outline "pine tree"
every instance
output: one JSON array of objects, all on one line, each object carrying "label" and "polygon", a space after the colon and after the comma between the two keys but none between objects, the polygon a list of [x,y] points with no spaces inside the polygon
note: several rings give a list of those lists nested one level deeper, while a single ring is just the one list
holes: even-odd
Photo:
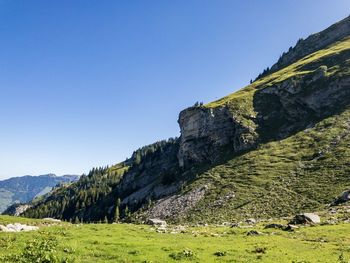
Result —
[{"label": "pine tree", "polygon": [[118,223],[120,218],[120,213],[119,208],[120,210],[120,205],[121,201],[120,198],[118,198],[116,204],[114,219],[115,222]]},{"label": "pine tree", "polygon": [[124,211],[125,216],[128,217],[129,217],[129,209],[127,205]]}]

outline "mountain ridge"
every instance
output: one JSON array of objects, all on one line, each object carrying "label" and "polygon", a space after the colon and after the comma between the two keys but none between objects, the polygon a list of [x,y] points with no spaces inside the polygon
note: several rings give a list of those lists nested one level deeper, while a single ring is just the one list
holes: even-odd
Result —
[{"label": "mountain ridge", "polygon": [[60,183],[66,183],[78,180],[79,176],[75,175],[69,175],[57,176],[51,173],[49,174],[34,176],[30,175],[20,176],[10,178],[0,181],[0,213],[4,211],[6,208],[15,203],[25,203],[30,201],[34,198],[45,194],[51,190],[55,186]]},{"label": "mountain ridge", "polygon": [[[349,130],[350,120],[350,19],[346,18],[333,26],[300,42],[295,49],[303,56],[285,55],[279,69],[270,71],[246,87],[219,100],[203,105],[196,105],[181,112],[179,118],[181,137],[161,142],[138,149],[130,159],[114,166],[93,170],[76,183],[69,186],[56,189],[45,199],[33,204],[23,215],[31,217],[54,217],[70,220],[76,219],[88,222],[103,220],[141,221],[151,217],[157,217],[175,221],[218,222],[235,220],[244,217],[261,217],[282,216],[301,211],[319,209],[330,203],[335,196],[350,187],[346,179],[349,172],[350,146]],[[319,45],[313,53],[309,49],[299,52],[303,46],[313,46],[313,42],[324,35],[332,37]]]}]

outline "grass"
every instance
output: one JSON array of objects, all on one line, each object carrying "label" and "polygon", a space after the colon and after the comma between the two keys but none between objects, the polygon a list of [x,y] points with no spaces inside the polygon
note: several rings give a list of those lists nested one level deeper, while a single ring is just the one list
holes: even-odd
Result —
[{"label": "grass", "polygon": [[[297,212],[323,209],[325,205],[330,203],[342,192],[350,188],[350,184],[347,179],[350,172],[350,131],[350,109],[346,109],[320,121],[316,121],[310,127],[284,139],[259,144],[258,148],[242,155],[229,157],[220,164],[197,176],[197,180],[183,189],[187,190],[206,185],[208,189],[207,193],[183,221],[198,222],[219,222],[237,220],[249,217],[269,218],[274,217],[289,216]],[[296,79],[300,78],[305,82],[312,78],[314,72],[325,68],[327,79],[337,80],[350,75],[349,64],[350,38],[347,38],[324,49],[311,54],[292,64],[253,83],[246,88],[205,106],[210,108],[227,105],[233,113],[236,119],[244,126],[256,128],[255,118],[256,114],[253,104],[254,97],[257,91],[291,78]],[[304,85],[303,95],[307,96],[314,89],[320,89],[319,85],[327,85],[318,81],[315,87]],[[263,131],[260,136],[268,135],[270,131]],[[234,198],[229,199],[225,197],[234,195]]]},{"label": "grass", "polygon": [[[237,220],[251,217],[264,218],[288,216],[301,211],[312,211],[323,209],[325,205],[330,203],[341,193],[350,188],[348,177],[350,173],[350,134],[349,130],[350,122],[350,109],[340,114],[325,119],[314,126],[299,132],[283,140],[261,144],[258,149],[249,152],[229,159],[222,164],[216,166],[198,176],[197,180],[187,186],[186,190],[206,185],[208,190],[205,196],[188,215],[183,221],[198,222],[219,222]],[[235,197],[226,199],[230,195]]]},{"label": "grass", "polygon": [[[44,227],[38,232],[16,233],[0,233],[0,252],[1,262],[6,262],[6,259],[13,260],[17,257],[28,257],[24,249],[32,249],[32,259],[38,255],[55,256],[58,262],[85,262],[217,262],[347,262],[350,258],[350,224],[344,224],[300,228],[297,232],[287,232],[279,230],[265,230],[262,225],[247,229],[211,226],[205,227],[187,227],[184,233],[158,233],[148,226],[127,224],[98,224],[76,225],[67,224],[64,226]],[[253,229],[258,230],[261,234],[257,236],[247,236],[247,232]],[[27,244],[36,244],[42,251],[32,248]],[[0,220],[9,220],[9,218],[0,217]]]},{"label": "grass", "polygon": [[[215,107],[222,106],[233,101],[238,101],[243,100],[247,97],[253,97],[254,92],[258,89],[261,89],[266,87],[271,86],[290,78],[299,75],[303,76],[312,72],[317,69],[311,70],[301,70],[304,66],[321,60],[328,57],[333,56],[342,52],[346,51],[350,49],[350,38],[347,38],[342,41],[337,42],[327,48],[318,51],[313,53],[286,67],[278,71],[256,81],[246,87],[242,89],[237,92],[231,94],[218,100],[207,104],[204,106],[211,108]],[[334,74],[338,71],[333,71],[332,74]]]},{"label": "grass", "polygon": [[[264,88],[275,85],[291,78],[301,78],[313,73],[319,68],[319,62],[322,65],[327,66],[327,60],[329,60],[333,57],[350,50],[350,38],[345,38],[345,39],[334,44],[326,48],[313,53],[282,69],[258,80],[238,91],[220,99],[204,105],[206,108],[213,108],[225,106],[229,106],[230,110],[235,116],[236,120],[245,126],[255,128],[256,126],[252,119],[256,117],[257,114],[254,109],[254,105],[253,101],[255,92]],[[327,77],[337,76],[342,77],[345,75],[350,75],[349,66],[340,68],[335,66],[336,67],[330,67],[327,73]],[[309,65],[314,65],[315,67],[309,67]]]}]

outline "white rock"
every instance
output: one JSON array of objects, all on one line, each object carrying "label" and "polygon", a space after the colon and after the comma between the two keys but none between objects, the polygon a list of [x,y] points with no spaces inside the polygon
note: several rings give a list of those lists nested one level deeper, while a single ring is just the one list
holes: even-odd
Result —
[{"label": "white rock", "polygon": [[158,219],[148,219],[147,223],[154,226],[165,227],[167,227],[167,225],[166,221]]},{"label": "white rock", "polygon": [[61,220],[53,218],[44,218],[42,219],[46,221],[57,222],[61,222]]},{"label": "white rock", "polygon": [[35,231],[39,229],[38,227],[34,226],[30,226],[23,224],[17,223],[13,223],[15,224],[9,224],[6,226],[0,225],[0,231],[5,232],[18,232],[25,231],[23,232],[31,231]]},{"label": "white rock", "polygon": [[317,224],[321,222],[320,218],[317,214],[311,213],[304,213],[302,214],[296,215],[290,222],[290,224]]},{"label": "white rock", "polygon": [[313,223],[319,223],[321,222],[320,218],[317,214],[311,213],[304,213],[303,215],[307,218]]}]

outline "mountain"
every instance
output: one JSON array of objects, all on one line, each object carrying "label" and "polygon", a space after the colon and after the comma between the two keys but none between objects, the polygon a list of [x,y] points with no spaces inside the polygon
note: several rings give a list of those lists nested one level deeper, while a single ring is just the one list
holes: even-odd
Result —
[{"label": "mountain", "polygon": [[34,198],[48,193],[51,189],[59,184],[72,182],[78,180],[79,176],[71,175],[57,176],[53,174],[45,174],[47,175],[34,176],[30,176],[14,177],[6,180],[0,181],[0,213],[4,211],[6,208],[15,203],[25,203],[30,201]]},{"label": "mountain", "polygon": [[321,209],[333,202],[335,197],[350,187],[349,177],[350,173],[350,16],[323,31],[298,42],[279,58],[278,62],[258,76],[254,82],[240,90],[221,99],[205,105],[197,103],[179,114],[181,137],[159,142],[136,150],[131,158],[119,164],[109,167],[94,169],[87,175],[82,176],[78,182],[54,189],[47,197],[33,202],[31,208],[22,214],[29,217],[54,217],[69,220],[97,221],[105,219],[111,220],[139,221],[156,217],[178,222],[220,222],[237,220],[250,217],[260,218],[281,217],[300,212]]}]

